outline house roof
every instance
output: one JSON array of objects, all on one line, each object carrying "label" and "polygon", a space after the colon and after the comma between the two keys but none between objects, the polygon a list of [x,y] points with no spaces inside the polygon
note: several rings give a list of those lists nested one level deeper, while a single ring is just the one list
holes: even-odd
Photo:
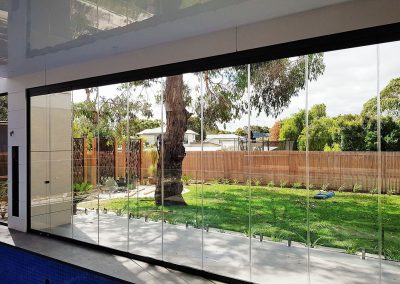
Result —
[{"label": "house roof", "polygon": [[237,139],[242,138],[242,137],[235,134],[209,134],[211,135],[207,135],[206,138],[207,141],[214,139]]},{"label": "house roof", "polygon": [[[136,134],[141,135],[157,135],[161,134],[161,127],[157,127],[159,128],[147,129],[146,129]],[[188,129],[185,133],[185,134],[189,134],[200,135],[192,130]],[[164,129],[163,128],[165,134],[165,127]]]}]

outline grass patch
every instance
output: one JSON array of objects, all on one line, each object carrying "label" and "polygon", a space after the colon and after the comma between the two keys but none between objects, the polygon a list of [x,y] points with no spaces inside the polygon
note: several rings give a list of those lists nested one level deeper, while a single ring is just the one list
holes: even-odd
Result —
[{"label": "grass patch", "polygon": [[[265,236],[277,241],[290,238],[295,241],[306,243],[307,233],[307,190],[259,186],[251,186],[251,202],[249,202],[250,195],[248,186],[240,185],[212,184],[203,186],[204,198],[202,211],[201,192],[201,185],[191,185],[187,187],[191,190],[183,196],[189,205],[185,207],[174,206],[164,207],[164,215],[167,222],[174,224],[183,224],[187,222],[195,227],[207,226],[227,231],[234,231],[249,235],[249,210],[251,210],[251,233]],[[350,253],[360,252],[363,248],[369,253],[378,253],[378,195],[342,192],[336,192],[336,197],[326,200],[316,200],[311,197],[317,191],[310,191],[310,233],[312,246],[324,246],[344,249]],[[382,196],[382,204],[384,239],[383,248],[386,258],[393,260],[400,261],[400,196]],[[160,220],[163,212],[161,207],[155,206],[153,199],[140,198],[142,199],[131,199],[128,205],[127,199],[116,199],[105,201],[100,201],[100,208],[106,208],[113,211],[129,212],[135,216],[148,218],[150,220]]]}]

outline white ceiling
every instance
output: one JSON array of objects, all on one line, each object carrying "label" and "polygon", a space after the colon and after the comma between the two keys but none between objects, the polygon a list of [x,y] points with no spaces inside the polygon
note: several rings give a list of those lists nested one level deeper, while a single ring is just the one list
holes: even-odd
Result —
[{"label": "white ceiling", "polygon": [[[130,6],[125,10],[121,9],[121,0],[98,1],[112,6],[95,7],[96,0],[44,0],[38,1],[20,0],[19,5],[11,4],[8,28],[9,34],[8,47],[9,53],[8,64],[0,72],[3,77],[32,72],[34,69],[59,67],[68,64],[96,59],[97,58],[134,50],[226,29],[297,13],[349,1],[350,0],[199,0],[195,1],[181,0],[152,0],[159,5],[171,5],[155,9],[155,4],[144,7]],[[84,25],[85,29],[80,28],[79,25]],[[26,65],[27,61],[35,63]],[[189,7],[184,3],[192,3]]]}]

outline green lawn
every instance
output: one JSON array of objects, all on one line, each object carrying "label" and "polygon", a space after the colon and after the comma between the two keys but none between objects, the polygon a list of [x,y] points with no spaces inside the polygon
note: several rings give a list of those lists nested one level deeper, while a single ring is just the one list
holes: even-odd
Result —
[{"label": "green lawn", "polygon": [[[307,190],[301,189],[269,188],[261,186],[251,186],[251,209],[248,204],[250,196],[248,187],[243,185],[231,185],[213,184],[203,186],[204,196],[202,211],[201,190],[201,185],[191,185],[187,187],[191,190],[183,196],[188,204],[186,207],[172,206],[164,208],[165,218],[170,224],[187,223],[199,227],[202,223],[202,214],[204,214],[204,225],[221,230],[234,231],[248,234],[250,221],[252,234],[262,235],[278,241],[290,238],[295,241],[305,243],[307,236]],[[370,253],[378,253],[378,196],[370,194],[350,193],[343,193],[337,192],[335,197],[327,200],[315,200],[311,197],[316,191],[310,191],[310,232],[312,245],[340,248],[352,253],[359,251],[364,248]],[[400,261],[400,196],[381,196],[382,205],[384,236],[383,244],[385,255],[388,259]],[[135,216],[146,217],[153,220],[161,218],[161,208],[155,207],[153,199],[134,199],[129,202],[130,212]],[[109,201],[100,201],[100,208],[107,208],[112,211],[122,210],[127,213],[128,206],[127,199],[114,199]],[[249,221],[249,210],[251,210],[251,218]]]}]

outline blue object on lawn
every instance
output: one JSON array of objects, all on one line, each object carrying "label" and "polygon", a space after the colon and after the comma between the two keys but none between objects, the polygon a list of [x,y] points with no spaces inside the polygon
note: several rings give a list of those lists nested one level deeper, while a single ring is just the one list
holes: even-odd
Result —
[{"label": "blue object on lawn", "polygon": [[329,192],[321,192],[317,193],[314,197],[314,199],[327,199],[335,196],[335,193],[331,191]]}]

